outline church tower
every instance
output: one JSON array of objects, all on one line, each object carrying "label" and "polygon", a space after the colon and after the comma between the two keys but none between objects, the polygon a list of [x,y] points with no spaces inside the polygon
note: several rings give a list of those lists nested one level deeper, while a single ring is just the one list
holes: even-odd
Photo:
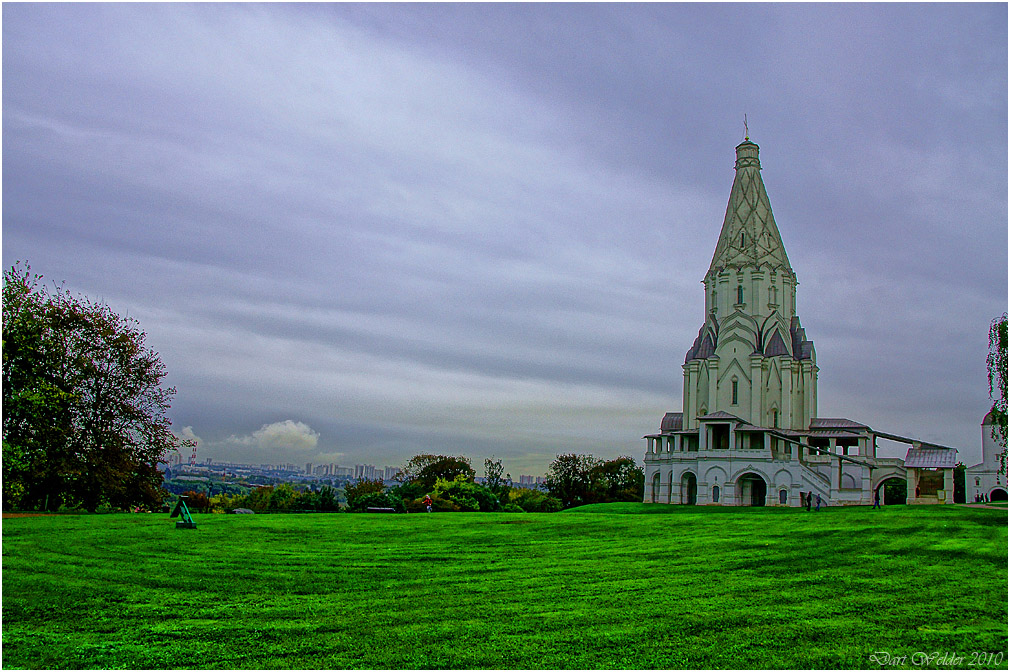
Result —
[{"label": "church tower", "polygon": [[807,340],[796,311],[796,276],[791,268],[760,173],[759,146],[747,139],[736,147],[735,175],[722,228],[708,272],[703,281],[705,292],[705,321],[684,361],[683,430],[699,429],[698,418],[717,412],[728,413],[754,426],[790,430],[806,430],[817,413],[817,369],[813,341]]}]

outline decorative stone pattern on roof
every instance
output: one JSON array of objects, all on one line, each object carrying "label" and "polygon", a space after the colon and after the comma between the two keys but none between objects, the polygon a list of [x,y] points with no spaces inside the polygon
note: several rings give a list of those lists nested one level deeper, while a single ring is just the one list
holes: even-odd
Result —
[{"label": "decorative stone pattern on roof", "polygon": [[905,466],[912,468],[954,468],[956,465],[956,450],[952,448],[909,448],[905,458]]},{"label": "decorative stone pattern on roof", "polygon": [[728,267],[763,266],[784,270],[791,274],[792,270],[774,218],[767,193],[760,174],[759,149],[758,145],[748,140],[737,146],[736,172],[720,236],[710,265],[709,274]]}]

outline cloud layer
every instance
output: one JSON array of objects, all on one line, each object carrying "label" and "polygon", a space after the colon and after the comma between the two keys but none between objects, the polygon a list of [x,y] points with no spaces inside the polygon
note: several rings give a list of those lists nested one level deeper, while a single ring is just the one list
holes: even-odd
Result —
[{"label": "cloud layer", "polygon": [[745,111],[762,154],[765,181],[800,286],[798,309],[819,356],[821,413],[974,451],[986,406],[985,357],[987,323],[1007,308],[1007,8],[990,5],[326,5],[8,5],[4,7],[4,264],[27,258],[35,270],[140,319],[179,390],[173,419],[204,437],[209,456],[238,460],[269,455],[272,435],[315,440],[303,453],[344,454],[346,461],[397,464],[421,450],[502,457],[511,473],[541,473],[556,451],[642,454],[641,437],[681,403],[680,364],[703,319],[702,278],[719,234]]}]

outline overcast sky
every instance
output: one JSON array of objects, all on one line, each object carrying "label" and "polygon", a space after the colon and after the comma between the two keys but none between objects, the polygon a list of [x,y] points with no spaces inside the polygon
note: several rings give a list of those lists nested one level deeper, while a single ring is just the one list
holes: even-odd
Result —
[{"label": "overcast sky", "polygon": [[200,460],[397,465],[419,451],[469,455],[479,475],[492,454],[513,474],[542,474],[557,452],[642,456],[665,411],[681,411],[682,362],[705,316],[702,284],[723,220],[746,113],[779,229],[798,280],[798,313],[819,357],[819,416],[852,418],[884,431],[957,447],[968,465],[980,460],[980,422],[989,407],[985,365],[989,322],[1007,309],[1007,5],[1006,4],[295,5],[3,4],[3,264],[28,260],[34,271],[138,319],[178,390],[171,414],[177,433],[199,438]]}]

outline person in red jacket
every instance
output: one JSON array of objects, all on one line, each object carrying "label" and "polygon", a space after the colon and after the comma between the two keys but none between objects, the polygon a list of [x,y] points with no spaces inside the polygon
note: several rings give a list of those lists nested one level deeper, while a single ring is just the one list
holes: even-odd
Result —
[{"label": "person in red jacket", "polygon": [[423,502],[426,507],[427,512],[430,513],[432,512],[432,507],[433,501],[429,495],[425,495]]}]

